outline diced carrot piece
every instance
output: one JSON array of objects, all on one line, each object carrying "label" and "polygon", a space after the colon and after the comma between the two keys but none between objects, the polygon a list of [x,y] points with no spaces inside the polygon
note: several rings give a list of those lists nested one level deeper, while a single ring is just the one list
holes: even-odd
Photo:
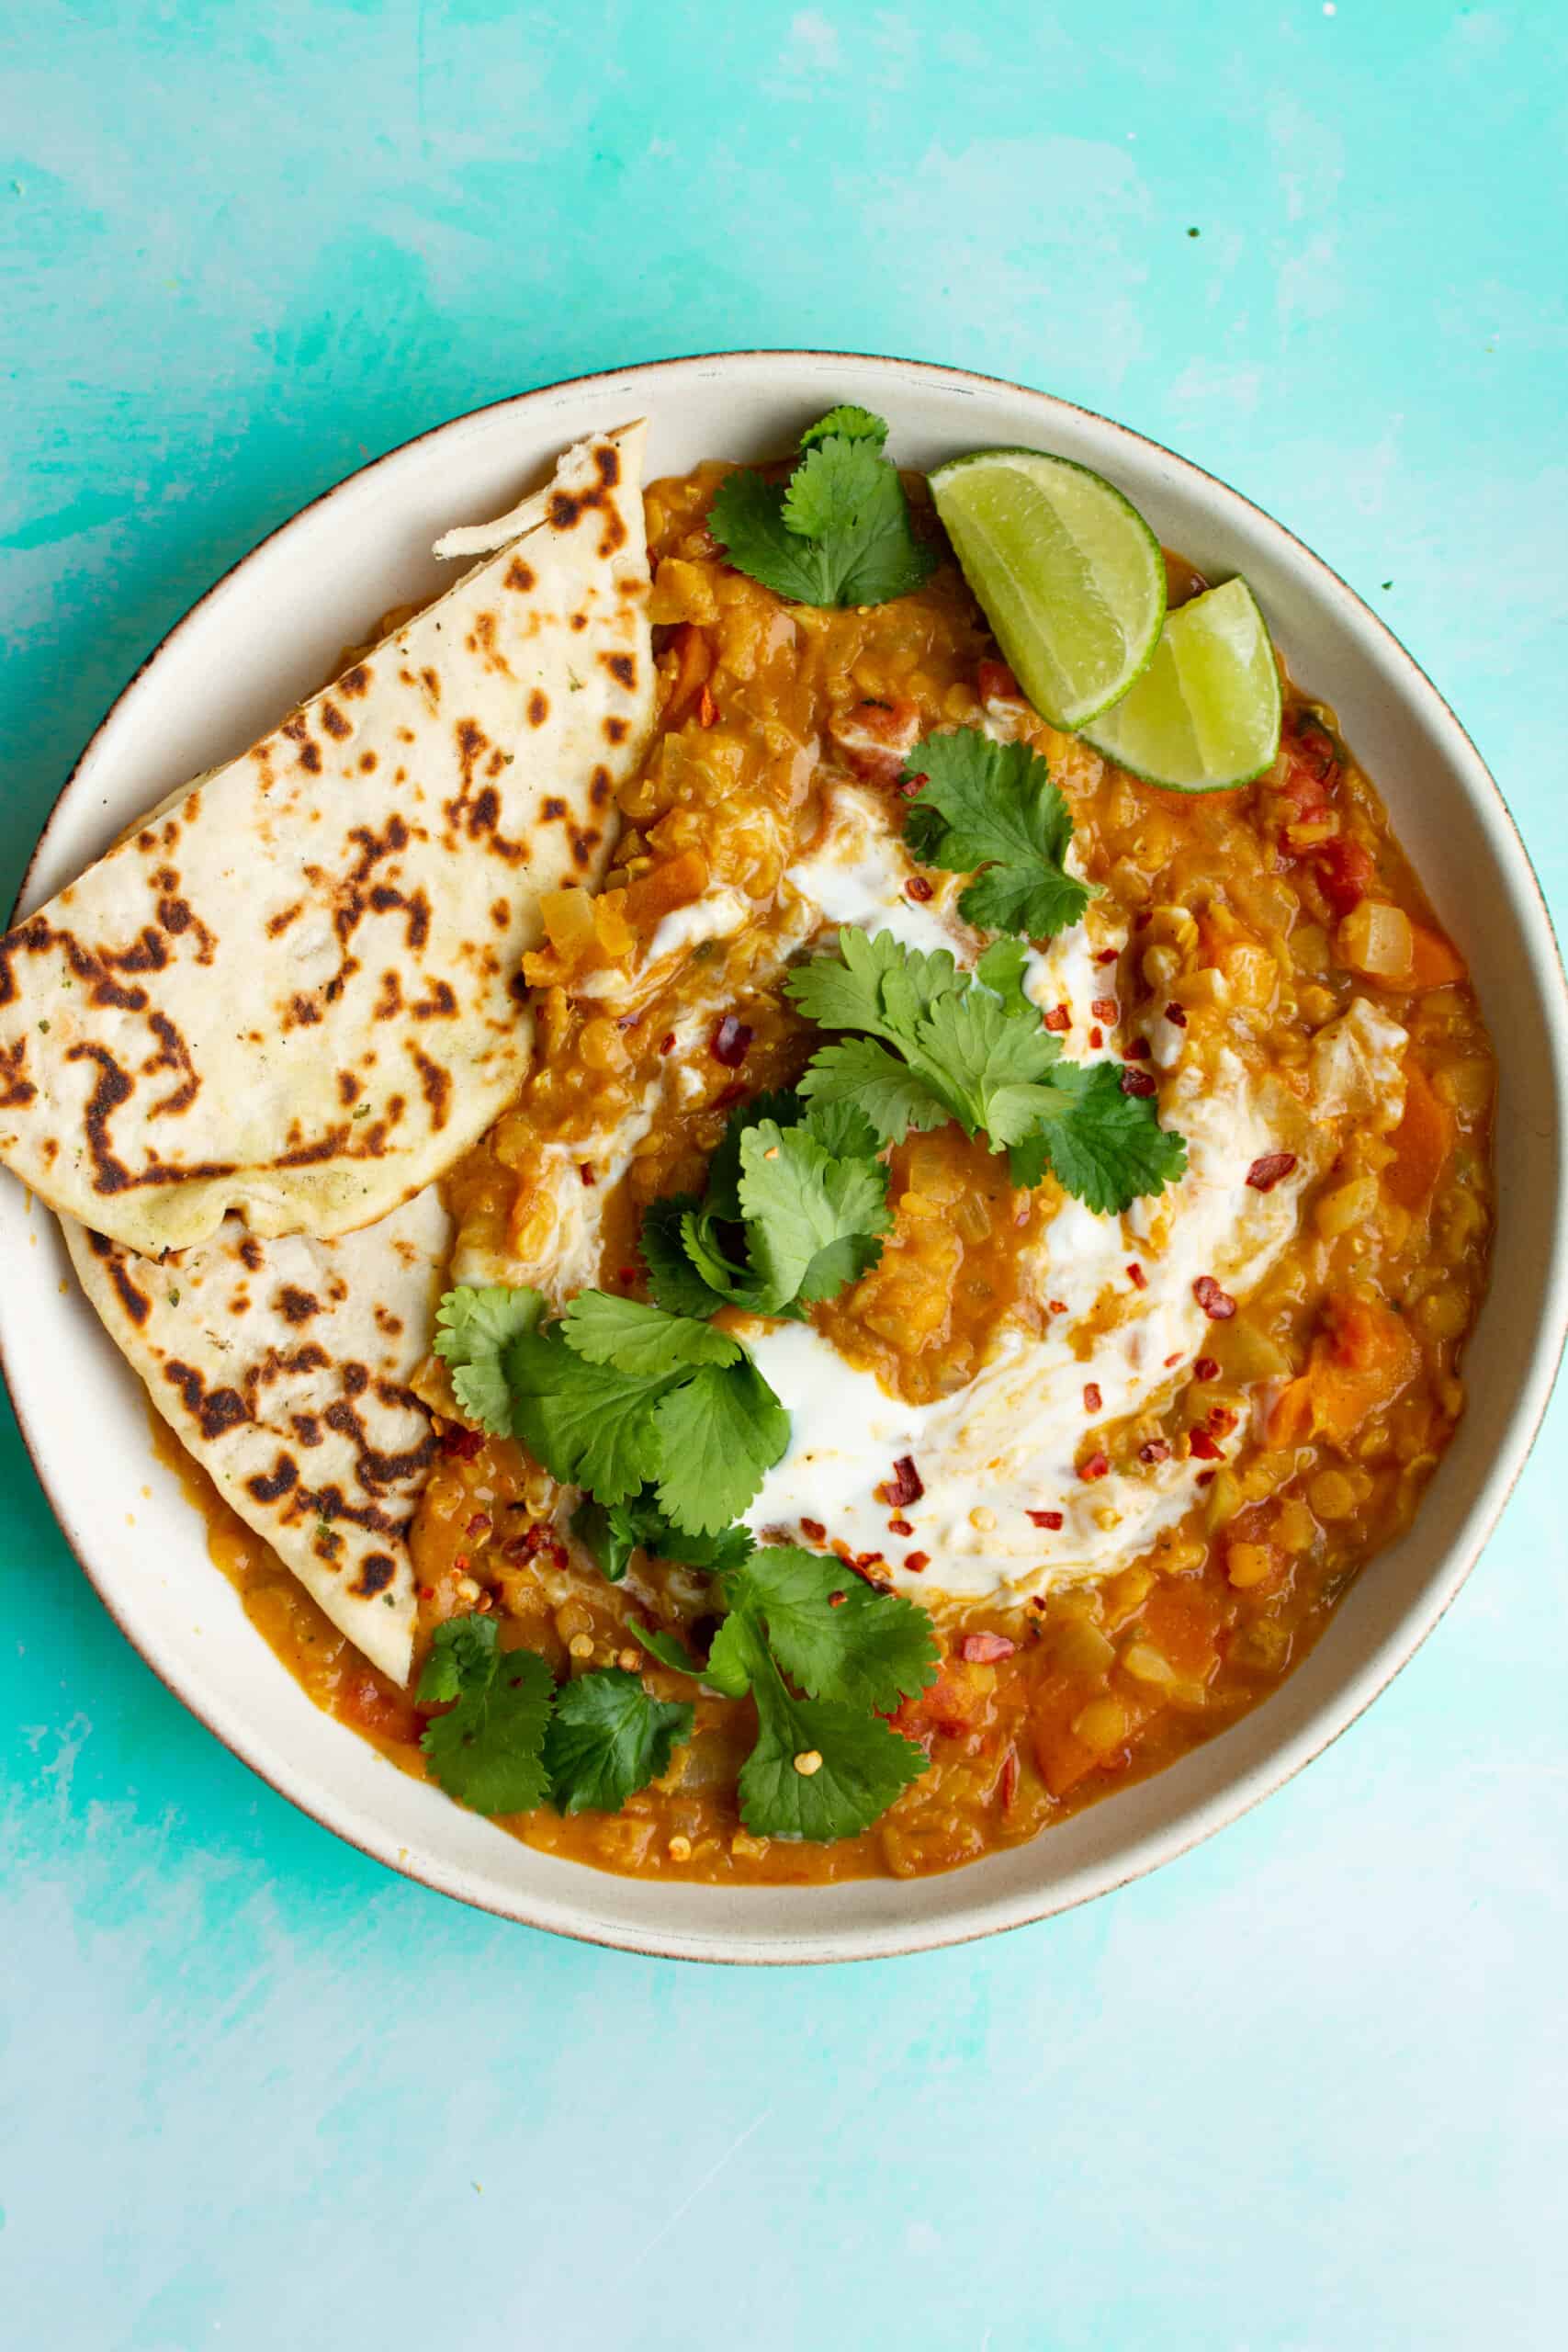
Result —
[{"label": "diced carrot piece", "polygon": [[1283,1450],[1303,1444],[1309,1435],[1313,1415],[1311,1377],[1303,1373],[1286,1384],[1270,1409],[1266,1427],[1267,1442],[1271,1449]]},{"label": "diced carrot piece", "polygon": [[677,658],[664,710],[665,719],[673,721],[697,697],[711,674],[714,658],[712,645],[703,630],[693,622],[679,624],[671,643]]},{"label": "diced carrot piece", "polygon": [[1408,1210],[1417,1211],[1427,1199],[1450,1149],[1452,1139],[1452,1114],[1438,1098],[1424,1070],[1412,1059],[1405,1066],[1405,1100],[1403,1116],[1391,1139],[1399,1157],[1383,1171],[1382,1182],[1392,1199]]},{"label": "diced carrot piece", "polygon": [[1468,977],[1467,967],[1456,949],[1440,934],[1423,925],[1412,923],[1413,945],[1413,975],[1409,984],[1414,991],[1420,992],[1463,980]]},{"label": "diced carrot piece", "polygon": [[1142,1623],[1149,1642],[1186,1680],[1205,1681],[1218,1662],[1218,1636],[1227,1614],[1217,1595],[1202,1583],[1191,1578],[1166,1580],[1150,1596],[1142,1612]]},{"label": "diced carrot piece", "polygon": [[1419,1365],[1419,1351],[1412,1334],[1393,1308],[1363,1297],[1342,1295],[1330,1298],[1325,1309],[1325,1331],[1314,1343],[1310,1372],[1314,1431],[1341,1442],[1354,1434],[1370,1416],[1386,1406],[1414,1376]]},{"label": "diced carrot piece", "polygon": [[706,889],[709,873],[708,862],[701,851],[694,849],[679,852],[631,883],[626,893],[626,917],[640,933],[649,932],[666,913],[699,899]]}]

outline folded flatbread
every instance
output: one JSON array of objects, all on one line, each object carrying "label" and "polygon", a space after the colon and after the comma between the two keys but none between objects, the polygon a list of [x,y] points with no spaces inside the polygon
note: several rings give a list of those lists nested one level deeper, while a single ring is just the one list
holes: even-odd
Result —
[{"label": "folded flatbread", "polygon": [[408,1532],[437,1444],[429,1414],[407,1385],[428,1351],[449,1241],[449,1219],[433,1185],[375,1225],[333,1239],[285,1237],[263,1242],[231,1216],[212,1238],[155,1262],[64,1218],[65,1241],[85,1293],[172,1430],[238,1514],[266,1541],[365,1656],[400,1684],[410,1675],[417,1604]]},{"label": "folded flatbread", "polygon": [[437,551],[487,559],[243,756],[187,788],[59,896],[0,938],[0,1157],[51,1207],[146,1257],[208,1240],[231,1211],[256,1235],[339,1235],[383,1217],[444,1170],[490,1125],[525,1074],[532,1042],[519,962],[538,939],[540,892],[603,872],[616,788],[639,754],[651,716],[653,684],[640,473],[645,428],[640,424],[573,447],[547,487],[494,525],[452,533]]}]

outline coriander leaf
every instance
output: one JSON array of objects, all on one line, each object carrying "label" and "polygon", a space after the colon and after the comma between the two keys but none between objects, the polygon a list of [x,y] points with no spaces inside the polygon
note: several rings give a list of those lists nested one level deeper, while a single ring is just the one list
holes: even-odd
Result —
[{"label": "coriander leaf", "polygon": [[967,985],[948,950],[928,954],[904,947],[888,930],[871,934],[846,925],[837,934],[838,954],[812,957],[786,977],[784,989],[803,1012],[821,1028],[863,1030],[894,1043],[902,1043],[902,1033],[944,996]]},{"label": "coriander leaf", "polygon": [[807,449],[792,475],[784,498],[782,514],[786,526],[799,537],[818,541],[829,540],[838,530],[857,530],[861,514],[876,497],[890,469],[874,442],[835,435],[825,438]]},{"label": "coriander leaf", "polygon": [[628,1796],[668,1770],[674,1747],[690,1739],[694,1718],[691,1705],[655,1700],[637,1675],[613,1668],[587,1673],[567,1684],[560,1692],[544,1741],[544,1764],[549,1777],[551,1802],[567,1815],[588,1810],[619,1813]]},{"label": "coriander leaf", "polygon": [[840,1561],[793,1545],[763,1546],[724,1579],[730,1608],[763,1620],[769,1645],[783,1669],[810,1696],[886,1713],[936,1679],[938,1654],[930,1613],[906,1599],[878,1592]]},{"label": "coriander leaf", "polygon": [[1160,1126],[1156,1098],[1129,1095],[1122,1087],[1122,1066],[1110,1060],[1085,1066],[1063,1059],[1052,1074],[1052,1106],[1037,1133],[1003,1138],[1015,1146],[1013,1170],[1015,1182],[1025,1182],[1039,1153],[1065,1188],[1097,1213],[1121,1213],[1137,1197],[1157,1193],[1182,1175],[1187,1165],[1185,1138]]},{"label": "coriander leaf", "polygon": [[740,1565],[754,1548],[754,1538],[743,1525],[729,1526],[714,1534],[693,1534],[675,1528],[660,1509],[649,1487],[639,1494],[606,1509],[589,1498],[572,1517],[572,1532],[593,1555],[608,1581],[621,1582],[633,1552],[641,1548],[650,1559],[670,1560],[709,1572],[720,1572]]},{"label": "coriander leaf", "polygon": [[748,1304],[749,1278],[747,1268],[728,1257],[718,1238],[719,1220],[713,1208],[704,1207],[685,1213],[681,1225],[682,1240],[689,1261],[701,1280],[726,1304]]},{"label": "coriander leaf", "polygon": [[873,413],[853,404],[845,404],[835,408],[799,435],[799,446],[803,451],[833,435],[849,440],[873,441],[878,448],[886,444],[889,429],[886,421]]},{"label": "coriander leaf", "polygon": [[451,1367],[453,1392],[465,1415],[492,1434],[511,1434],[512,1425],[510,1396],[502,1361],[504,1349],[514,1337],[536,1329],[546,1303],[542,1293],[528,1287],[460,1285],[445,1295],[438,1306],[434,1350]]},{"label": "coriander leaf", "polygon": [[1023,977],[1028,965],[1029,950],[1026,941],[1017,937],[999,937],[987,947],[976,965],[975,978],[1001,1000],[1010,1015],[1039,1021],[1039,1010],[1023,988]]},{"label": "coriander leaf", "polygon": [[918,589],[936,566],[937,551],[915,537],[902,481],[874,435],[857,420],[853,432],[814,434],[785,490],[742,470],[726,477],[711,503],[706,522],[734,566],[795,601],[819,605],[879,604]]},{"label": "coriander leaf", "polygon": [[706,1669],[689,1655],[676,1638],[662,1629],[635,1627],[636,1638],[660,1663],[695,1680],[707,1681]]},{"label": "coriander leaf", "polygon": [[959,911],[978,928],[1040,939],[1080,922],[1092,888],[1066,871],[1065,860],[1074,828],[1066,802],[1050,776],[1046,763],[1022,742],[998,744],[974,728],[929,737],[908,752],[903,771],[906,780],[922,779],[919,798],[906,808],[905,841],[916,859],[949,871],[977,874],[959,898]]},{"label": "coriander leaf", "polygon": [[707,527],[735,567],[787,599],[809,605],[829,605],[837,601],[832,593],[833,571],[824,551],[790,531],[783,517],[784,490],[747,469],[737,469],[718,486],[707,513]]},{"label": "coriander leaf", "polygon": [[795,1091],[764,1091],[732,1110],[727,1121],[725,1132],[711,1159],[702,1206],[712,1216],[730,1224],[740,1220],[739,1182],[741,1170],[741,1146],[746,1133],[767,1119],[783,1128],[795,1125],[807,1118],[807,1108]]},{"label": "coriander leaf", "polygon": [[760,1653],[766,1655],[761,1629],[755,1624],[743,1610],[736,1610],[723,1620],[710,1645],[708,1662],[703,1671],[703,1680],[712,1689],[731,1699],[744,1696],[751,1685]]},{"label": "coriander leaf", "polygon": [[589,1290],[571,1300],[563,1312],[562,1328],[570,1347],[592,1364],[606,1365],[629,1375],[658,1376],[689,1365],[734,1363],[742,1353],[738,1342],[703,1322],[604,1292]]},{"label": "coriander leaf", "polygon": [[801,1091],[811,1099],[814,1109],[857,1108],[886,1143],[901,1143],[909,1130],[922,1131],[945,1125],[952,1114],[946,1103],[931,1093],[916,1073],[882,1045],[870,1039],[852,1039],[820,1049],[801,1080]]},{"label": "coriander leaf", "polygon": [[548,1788],[541,1756],[555,1688],[547,1660],[530,1649],[499,1650],[495,1621],[471,1617],[449,1621],[440,1628],[419,1690],[422,1699],[449,1694],[456,1682],[456,1704],[427,1724],[420,1743],[436,1781],[450,1796],[488,1815],[528,1811],[542,1803]]},{"label": "coriander leaf", "polygon": [[1008,1013],[998,999],[986,989],[973,988],[943,999],[919,1027],[913,1043],[919,1067],[934,1087],[939,1085],[970,1134],[985,1129],[994,1148],[1017,1139],[1049,1102],[1040,1083],[1053,1075],[1059,1059],[1058,1041],[1037,1022],[1030,1024]]},{"label": "coriander leaf", "polygon": [[[829,1841],[853,1836],[870,1826],[928,1767],[924,1751],[876,1716],[836,1702],[794,1699],[770,1662],[752,1682],[760,1723],[759,1738],[739,1777],[741,1818],[752,1834]],[[802,1758],[811,1769],[803,1771],[795,1759]]]},{"label": "coriander leaf", "polygon": [[445,1703],[455,1700],[470,1685],[480,1688],[487,1684],[492,1670],[499,1629],[495,1620],[488,1616],[470,1614],[446,1620],[436,1627],[415,1695],[422,1703]]},{"label": "coriander leaf", "polygon": [[512,1396],[513,1430],[520,1441],[558,1480],[585,1487],[605,1505],[619,1503],[639,1490],[659,1449],[653,1408],[680,1374],[657,1379],[623,1374],[587,1362],[568,1345],[560,1324],[513,1340],[503,1361]]},{"label": "coriander leaf", "polygon": [[637,1246],[649,1272],[650,1287],[657,1304],[671,1314],[698,1317],[711,1317],[724,1302],[724,1295],[706,1284],[688,1255],[682,1236],[683,1219],[702,1207],[698,1195],[669,1195],[649,1204],[643,1211]]},{"label": "coriander leaf", "polygon": [[677,1526],[696,1534],[716,1534],[736,1521],[755,1498],[766,1470],[780,1459],[789,1442],[790,1418],[761,1374],[748,1358],[731,1367],[704,1366],[660,1399],[654,1416],[664,1470],[656,1488],[659,1504]]},{"label": "coriander leaf", "polygon": [[851,1102],[812,1104],[804,1123],[808,1132],[834,1159],[875,1159],[881,1148],[881,1136],[870,1119]]},{"label": "coriander leaf", "polygon": [[747,1131],[741,1142],[740,1204],[745,1218],[750,1257],[760,1281],[759,1312],[776,1313],[793,1301],[826,1299],[876,1263],[892,1220],[886,1204],[887,1171],[876,1159],[835,1159],[807,1130],[765,1121]]}]

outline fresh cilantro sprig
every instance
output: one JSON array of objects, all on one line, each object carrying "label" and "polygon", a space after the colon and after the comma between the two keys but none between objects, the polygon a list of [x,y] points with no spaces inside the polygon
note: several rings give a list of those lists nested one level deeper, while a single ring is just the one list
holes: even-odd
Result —
[{"label": "fresh cilantro sprig", "polygon": [[733,1698],[750,1692],[757,1708],[759,1736],[738,1781],[742,1818],[754,1834],[820,1840],[852,1837],[869,1826],[926,1768],[925,1754],[881,1718],[935,1679],[938,1655],[930,1616],[908,1600],[874,1592],[838,1562],[790,1546],[763,1547],[722,1579],[728,1610],[701,1675],[704,1681]]},{"label": "fresh cilantro sprig", "polygon": [[787,978],[785,989],[804,1012],[824,1029],[860,1033],[818,1051],[799,1084],[802,1094],[817,1104],[851,1104],[862,1111],[887,1142],[956,1120],[971,1136],[984,1132],[993,1151],[1007,1149],[1015,1182],[1032,1187],[1049,1168],[1066,1188],[1097,1213],[1118,1212],[1178,1178],[1187,1164],[1184,1140],[1160,1127],[1155,1100],[1126,1090],[1122,1069],[1111,1061],[1085,1066],[1067,1061],[1021,990],[1011,961],[988,963],[1006,987],[1000,995],[977,976],[959,972],[950,953],[908,950],[887,931],[870,936],[846,926],[838,933],[838,954],[811,960]]},{"label": "fresh cilantro sprig", "polygon": [[547,1660],[527,1647],[502,1651],[495,1619],[475,1614],[451,1619],[438,1627],[416,1693],[421,1703],[447,1706],[425,1728],[420,1744],[439,1785],[457,1800],[487,1815],[528,1811],[549,1800],[564,1815],[592,1809],[617,1813],[630,1794],[667,1770],[675,1747],[691,1738],[694,1713],[690,1705],[656,1700],[637,1677],[616,1668],[595,1670],[570,1681],[558,1691]]},{"label": "fresh cilantro sprig", "polygon": [[882,1139],[852,1104],[809,1109],[797,1093],[763,1094],[734,1112],[710,1164],[705,1193],[655,1202],[645,1215],[640,1242],[655,1298],[671,1312],[708,1317],[727,1303],[754,1314],[801,1319],[807,1303],[827,1299],[877,1263],[892,1219],[887,1207],[887,1170],[879,1159]]},{"label": "fresh cilantro sprig", "polygon": [[1065,861],[1074,825],[1066,799],[1050,776],[1046,763],[1025,743],[996,743],[977,729],[967,728],[927,738],[908,753],[902,773],[907,785],[919,787],[904,816],[904,840],[918,861],[950,871],[976,875],[957,900],[960,913],[976,928],[1033,939],[1050,936],[1081,921],[1093,888],[1067,871]]},{"label": "fresh cilantro sprig", "polygon": [[639,1495],[607,1508],[590,1498],[581,1505],[571,1520],[571,1532],[592,1555],[609,1582],[623,1581],[633,1552],[640,1548],[649,1558],[679,1563],[705,1571],[716,1571],[737,1565],[753,1549],[753,1539],[743,1526],[729,1527],[716,1534],[694,1535],[676,1528],[660,1509],[651,1488],[645,1488]]},{"label": "fresh cilantro sprig", "polygon": [[819,607],[882,604],[920,587],[936,565],[937,551],[916,538],[898,471],[883,453],[888,429],[885,421],[862,408],[837,407],[800,435],[801,456],[786,485],[773,484],[756,472],[739,468],[722,482],[709,508],[708,527],[734,567],[793,601]]},{"label": "fresh cilantro sprig", "polygon": [[510,1431],[560,1482],[580,1487],[605,1508],[626,1503],[648,1487],[671,1525],[692,1536],[713,1536],[739,1517],[788,1443],[789,1417],[740,1344],[703,1322],[593,1290],[578,1295],[558,1319],[544,1321],[545,1301],[535,1292],[520,1290],[503,1306],[494,1291],[458,1287],[441,1303],[435,1348],[451,1366],[459,1404],[494,1431]]},{"label": "fresh cilantro sprig", "polygon": [[438,1627],[415,1695],[423,1703],[457,1702],[425,1727],[420,1745],[440,1786],[481,1814],[530,1811],[544,1802],[550,1784],[542,1754],[554,1696],[554,1680],[546,1659],[529,1649],[499,1650],[499,1627],[492,1617],[471,1615],[452,1619]]}]

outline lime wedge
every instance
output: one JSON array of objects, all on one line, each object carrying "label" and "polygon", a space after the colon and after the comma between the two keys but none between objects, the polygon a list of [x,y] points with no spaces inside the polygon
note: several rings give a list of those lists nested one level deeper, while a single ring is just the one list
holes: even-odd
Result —
[{"label": "lime wedge", "polygon": [[1143,676],[1115,707],[1085,730],[1085,739],[1120,766],[1154,785],[1188,792],[1219,791],[1250,782],[1270,765],[1278,752],[1280,721],[1280,688],[1275,656],[1261,612],[1245,582],[1237,578],[1193,598],[1168,615],[1157,648]]},{"label": "lime wedge", "polygon": [[968,582],[1030,702],[1054,727],[1075,730],[1125,695],[1153,655],[1166,611],[1167,579],[1157,538],[1128,500],[1100,475],[1064,458],[1032,449],[984,450],[952,461],[930,477],[933,498]]}]

